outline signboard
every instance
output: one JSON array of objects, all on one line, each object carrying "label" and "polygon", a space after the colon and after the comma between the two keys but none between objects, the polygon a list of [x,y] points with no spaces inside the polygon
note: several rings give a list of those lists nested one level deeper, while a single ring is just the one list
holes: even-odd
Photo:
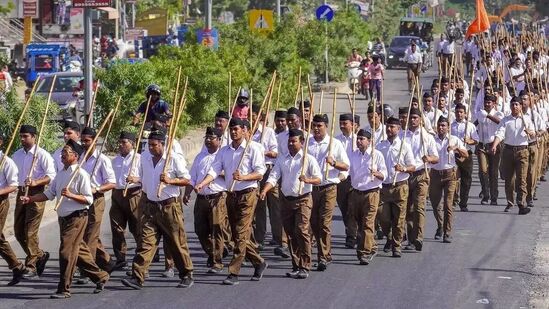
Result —
[{"label": "signboard", "polygon": [[198,29],[196,33],[197,35],[197,39],[198,43],[204,46],[215,50],[218,48],[219,44],[219,37],[218,30],[214,28],[210,29]]},{"label": "signboard", "polygon": [[249,26],[252,31],[264,32],[268,32],[274,30],[273,11],[271,10],[249,10]]},{"label": "signboard", "polygon": [[23,17],[33,17],[37,16],[38,12],[37,5],[37,0],[23,0]]},{"label": "signboard", "polygon": [[92,8],[103,7],[107,7],[111,6],[111,0],[73,0],[72,2],[72,6],[76,8],[87,8],[85,7]]},{"label": "signboard", "polygon": [[328,5],[322,5],[316,9],[316,16],[317,20],[322,21],[324,20],[329,22],[333,19],[334,15],[334,10]]}]

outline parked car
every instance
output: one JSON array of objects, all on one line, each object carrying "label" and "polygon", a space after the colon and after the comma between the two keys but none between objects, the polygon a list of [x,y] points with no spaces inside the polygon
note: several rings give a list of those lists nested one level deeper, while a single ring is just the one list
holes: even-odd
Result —
[{"label": "parked car", "polygon": [[46,97],[48,96],[54,76],[57,76],[53,90],[51,100],[56,103],[57,103],[62,113],[55,119],[60,121],[67,120],[80,121],[81,115],[84,107],[83,105],[83,101],[80,96],[74,91],[79,89],[79,83],[83,78],[83,72],[58,72],[53,74],[44,75],[36,90],[36,94]]},{"label": "parked car", "polygon": [[419,43],[420,38],[416,36],[394,36],[389,46],[387,62],[388,68],[401,67],[406,67],[407,65],[404,59],[406,49],[410,46],[410,43],[412,39]]}]

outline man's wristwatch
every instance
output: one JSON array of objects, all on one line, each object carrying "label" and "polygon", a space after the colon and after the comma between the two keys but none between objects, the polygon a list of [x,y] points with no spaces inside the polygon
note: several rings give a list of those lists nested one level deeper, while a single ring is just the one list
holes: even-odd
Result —
[{"label": "man's wristwatch", "polygon": [[97,186],[93,189],[95,189],[96,193],[101,193],[100,190],[100,186]]}]

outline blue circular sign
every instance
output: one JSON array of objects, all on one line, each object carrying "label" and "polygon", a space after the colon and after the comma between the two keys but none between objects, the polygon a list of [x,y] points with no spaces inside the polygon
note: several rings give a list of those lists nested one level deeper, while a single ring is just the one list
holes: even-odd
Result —
[{"label": "blue circular sign", "polygon": [[334,15],[334,10],[328,5],[322,5],[316,9],[316,18],[321,21],[324,20],[329,22],[333,19]]}]

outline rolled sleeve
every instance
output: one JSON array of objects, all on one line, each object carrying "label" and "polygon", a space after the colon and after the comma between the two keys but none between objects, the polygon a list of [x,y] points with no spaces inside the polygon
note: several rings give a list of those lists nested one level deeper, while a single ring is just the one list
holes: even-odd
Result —
[{"label": "rolled sleeve", "polygon": [[45,196],[46,196],[48,200],[53,200],[56,196],[57,179],[55,177],[50,183],[46,190],[43,192]]},{"label": "rolled sleeve", "polygon": [[44,151],[45,155],[42,156],[42,165],[44,169],[45,176],[47,176],[52,180],[55,178],[56,174],[55,163],[52,156],[48,153]]},{"label": "rolled sleeve", "polygon": [[187,180],[191,179],[191,176],[189,172],[186,167],[186,162],[185,160],[182,156],[178,155],[172,157],[172,163],[175,169],[175,173],[176,177],[181,178],[187,179]]},{"label": "rolled sleeve", "polygon": [[263,175],[265,174],[267,169],[265,163],[264,156],[263,154],[259,152],[259,148],[254,147],[250,147],[250,151],[255,152],[252,156],[251,154],[252,162],[251,161],[252,168],[252,172],[255,172],[261,174],[259,175]]},{"label": "rolled sleeve", "polygon": [[93,198],[91,186],[91,182],[89,178],[80,174],[79,177],[80,178],[78,182],[79,185],[77,189],[79,194],[80,194],[85,197],[85,198],[88,203],[89,206],[93,203]]}]

